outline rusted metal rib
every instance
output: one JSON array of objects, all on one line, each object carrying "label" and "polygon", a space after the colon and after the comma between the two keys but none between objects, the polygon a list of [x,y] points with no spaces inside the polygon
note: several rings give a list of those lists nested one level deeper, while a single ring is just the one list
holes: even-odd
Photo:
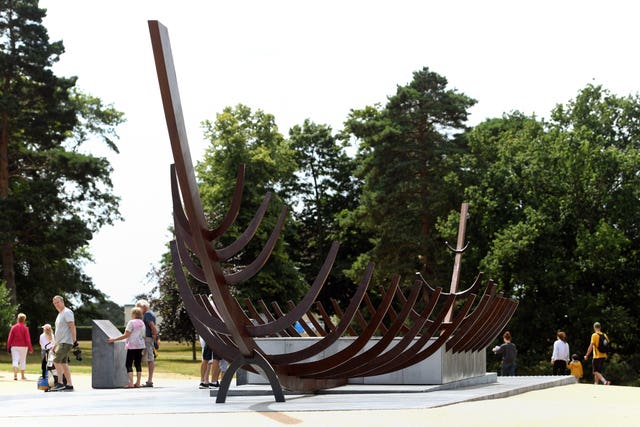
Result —
[{"label": "rusted metal rib", "polygon": [[[265,214],[271,199],[271,193],[268,192],[249,225],[239,237],[231,244],[223,248],[215,250],[219,260],[225,261],[234,256],[246,246],[250,242],[258,228]],[[171,164],[171,183],[174,219],[176,231],[181,232],[184,245],[193,251],[194,243],[189,231],[189,221],[180,202],[180,197],[177,179],[175,172],[175,166]],[[204,273],[201,271],[196,273],[200,280],[203,281]],[[212,234],[207,230],[203,232],[208,240]],[[235,216],[228,213],[226,219],[235,218]],[[244,165],[242,173],[244,177]],[[231,203],[234,204],[235,200]]]},{"label": "rusted metal rib", "polygon": [[252,336],[263,336],[275,333],[280,330],[292,325],[301,318],[307,312],[314,302],[324,285],[334,263],[339,249],[339,243],[333,242],[329,252],[322,267],[310,289],[305,296],[296,307],[295,309],[290,310],[288,314],[274,322],[265,325],[247,326],[247,332]]},{"label": "rusted metal rib", "polygon": [[341,365],[350,358],[357,354],[368,342],[377,328],[379,324],[387,313],[389,307],[398,288],[400,277],[396,275],[388,291],[384,296],[375,314],[373,314],[369,323],[359,336],[349,345],[345,348],[337,352],[318,361],[305,362],[275,367],[277,372],[281,372],[287,375],[308,376],[325,371],[337,365]]},{"label": "rusted metal rib", "polygon": [[[332,330],[321,340],[301,350],[295,352],[280,354],[274,354],[270,355],[270,359],[274,365],[280,365],[297,362],[311,357],[323,351],[335,342],[339,338],[341,337],[353,318],[355,312],[361,303],[364,295],[367,289],[373,273],[373,263],[370,263],[365,270],[358,287],[344,315],[340,320],[337,325],[332,325]],[[319,303],[322,312],[326,313]]]},{"label": "rusted metal rib", "polygon": [[331,318],[320,301],[316,301],[315,304],[316,309],[320,314],[322,318],[325,325],[326,330],[330,332],[334,330],[336,327]]},{"label": "rusted metal rib", "polygon": [[[252,320],[254,320],[259,324],[266,324],[267,322],[260,314],[250,299],[247,298],[245,301],[250,315],[252,316]],[[272,337],[276,337],[279,335],[274,333],[275,334],[268,335]],[[256,324],[253,321],[252,324]]]},{"label": "rusted metal rib", "polygon": [[435,331],[442,326],[442,322],[456,299],[455,295],[450,295],[446,296],[438,314],[434,320],[428,320],[440,299],[441,293],[437,291],[433,293],[429,303],[420,314],[420,317],[415,321],[408,334],[403,337],[395,346],[375,359],[353,371],[349,375],[370,376],[379,374],[377,373],[393,372],[394,368],[419,352],[429,340]]},{"label": "rusted metal rib", "polygon": [[271,194],[269,191],[265,196],[262,203],[251,221],[241,236],[237,238],[234,242],[227,246],[216,250],[216,254],[221,261],[226,261],[240,252],[251,240],[254,236],[262,221],[271,200]]},{"label": "rusted metal rib", "polygon": [[491,302],[495,293],[496,285],[490,282],[474,311],[464,320],[464,328],[453,337],[446,345],[446,349],[455,352],[463,351],[468,348],[469,343],[473,340],[474,336],[479,333],[482,317],[491,306]]},{"label": "rusted metal rib", "polygon": [[477,326],[477,330],[474,331],[473,338],[469,341],[464,349],[466,351],[473,350],[478,343],[482,341],[490,330],[492,319],[495,319],[497,314],[500,312],[503,300],[499,295],[494,296],[489,304],[489,308],[483,313],[481,320]]},{"label": "rusted metal rib", "polygon": [[[397,294],[398,300],[402,308],[407,300],[401,289]],[[414,320],[419,318],[419,314],[416,312],[415,307],[412,307],[409,317]],[[398,315],[392,304],[389,311],[392,322]],[[401,333],[407,333],[409,329],[407,325],[403,324],[401,328]],[[428,299],[428,295],[426,293],[422,296]],[[417,280],[415,284],[419,283]],[[423,285],[420,282],[421,287]]]},{"label": "rusted metal rib", "polygon": [[504,298],[503,298],[499,315],[496,316],[493,324],[489,327],[484,339],[479,341],[471,351],[479,351],[484,349],[491,344],[507,324],[514,312],[517,306],[517,302]]},{"label": "rusted metal rib", "polygon": [[[277,318],[273,315],[270,311],[266,305],[265,301],[261,299],[257,301],[257,302],[262,314],[264,314],[266,318],[267,324],[273,324]],[[274,332],[283,337],[288,337],[290,336],[285,327],[279,330]]]},{"label": "rusted metal rib", "polygon": [[[335,299],[331,299],[332,304],[335,312],[338,317],[342,318],[344,315],[339,305]],[[366,327],[366,323],[359,310],[355,312],[355,318],[360,324],[362,328]],[[346,333],[352,336],[358,335],[356,331],[350,323],[347,329]],[[366,293],[365,296],[366,298]]]},{"label": "rusted metal rib", "polygon": [[210,248],[210,242],[204,238],[203,231],[208,229],[207,221],[205,217],[191,158],[178,87],[167,29],[157,21],[149,21],[149,30],[165,117],[175,165],[175,170],[186,215],[189,220],[189,225],[194,245],[193,249],[200,259],[205,277],[215,303],[240,352],[247,356],[252,356],[255,350],[255,344],[244,329],[245,315],[227,288],[222,269],[218,263],[215,254]]},{"label": "rusted metal rib", "polygon": [[[306,314],[307,317],[312,324],[313,328],[309,326],[305,320],[304,322],[304,316],[301,320],[301,324],[307,335],[311,337],[322,336],[326,335],[326,334],[311,312],[309,310]],[[287,303],[289,310],[295,309],[295,305],[292,300],[288,300]]]},{"label": "rusted metal rib", "polygon": [[[368,294],[366,294],[364,300],[367,307],[369,313],[375,313],[375,308]],[[388,330],[384,323],[380,323],[378,331],[380,332],[380,336],[386,334]],[[395,319],[397,315],[394,309],[392,304],[389,308],[389,312],[391,321]],[[360,325],[361,329],[363,329],[364,322],[364,318],[360,315],[358,321]],[[402,294],[402,290],[400,288],[396,294]]]},{"label": "rusted metal rib", "polygon": [[[277,318],[281,318],[284,317],[284,314],[279,306],[277,302],[273,301],[271,305],[274,310],[275,314]],[[295,329],[295,324],[293,325],[286,328],[286,329],[290,336],[295,337],[299,337],[301,336],[299,332]]]},{"label": "rusted metal rib", "polygon": [[[381,368],[406,354],[405,349],[414,342],[419,333],[423,330],[424,326],[428,324],[432,325],[434,322],[428,320],[439,301],[442,289],[438,288],[432,295],[428,303],[423,309],[407,333],[390,349],[376,358],[363,364],[357,368],[347,372],[349,377],[362,376],[370,376],[369,372]],[[456,296],[448,296],[443,305],[447,308],[453,305]],[[441,315],[444,317],[446,311]],[[424,335],[429,331],[427,330]]]},{"label": "rusted metal rib", "polygon": [[272,232],[267,242],[255,260],[245,267],[245,268],[238,272],[225,275],[225,280],[227,284],[235,284],[244,282],[256,275],[268,260],[276,244],[285,221],[288,209],[284,208],[283,209],[277,223]]},{"label": "rusted metal rib", "polygon": [[318,375],[320,378],[329,378],[352,377],[352,373],[381,354],[391,343],[411,312],[413,306],[416,302],[421,289],[421,285],[414,285],[408,299],[409,304],[404,305],[399,315],[393,321],[387,333],[380,338],[371,348],[349,359],[345,362]]},{"label": "rusted metal rib", "polygon": [[228,334],[229,332],[227,326],[222,320],[210,316],[206,310],[196,300],[188,284],[186,276],[184,274],[180,265],[180,259],[177,250],[177,246],[175,241],[171,241],[170,246],[174,266],[180,266],[180,268],[176,270],[176,280],[179,292],[181,296],[186,309],[190,316],[200,319],[203,324],[217,332]]},{"label": "rusted metal rib", "polygon": [[[231,204],[224,219],[221,222],[218,227],[213,230],[208,230],[204,232],[204,236],[207,240],[212,241],[220,237],[227,232],[229,228],[235,221],[240,210],[244,186],[245,166],[242,162],[238,167],[236,179],[236,184]],[[221,259],[225,259],[223,256]]]},{"label": "rusted metal rib", "polygon": [[[482,278],[484,274],[483,272],[479,272],[474,281],[470,287],[463,291],[453,293],[460,299],[472,294],[475,294],[479,290]],[[422,282],[429,292],[433,292],[435,289],[422,275],[420,272],[416,272],[417,278]],[[449,293],[445,293],[442,295],[446,295]]]},{"label": "rusted metal rib", "polygon": [[391,372],[411,366],[424,360],[429,357],[442,347],[451,334],[456,330],[470,308],[476,296],[470,296],[466,301],[463,307],[460,308],[453,321],[445,326],[441,331],[439,336],[427,347],[411,357],[404,358],[390,370],[390,366],[384,367],[380,369],[379,373],[386,373]]}]

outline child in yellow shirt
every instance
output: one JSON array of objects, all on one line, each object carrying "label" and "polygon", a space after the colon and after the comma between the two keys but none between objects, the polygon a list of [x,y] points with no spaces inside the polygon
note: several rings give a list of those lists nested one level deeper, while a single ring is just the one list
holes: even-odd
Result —
[{"label": "child in yellow shirt", "polygon": [[574,376],[579,380],[583,377],[583,369],[582,364],[577,355],[578,354],[574,354],[573,353],[571,362],[567,365],[570,370],[570,374]]}]

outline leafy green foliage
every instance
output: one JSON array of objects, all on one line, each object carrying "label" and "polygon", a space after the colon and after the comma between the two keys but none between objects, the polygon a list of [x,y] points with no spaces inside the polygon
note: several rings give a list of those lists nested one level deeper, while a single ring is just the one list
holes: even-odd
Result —
[{"label": "leafy green foliage", "polygon": [[[242,212],[252,216],[266,190],[275,191],[277,204],[294,205],[293,227],[285,227],[284,246],[276,248],[273,265],[249,287],[237,287],[237,295],[283,301],[291,297],[290,289],[302,289],[300,275],[312,281],[333,239],[341,240],[338,273],[333,275],[323,298],[346,298],[368,261],[376,261],[376,286],[398,273],[411,280],[415,271],[426,273],[431,282],[446,287],[450,278],[453,256],[444,251],[444,241],[456,241],[461,201],[470,203],[466,239],[471,243],[463,258],[462,283],[469,283],[479,268],[498,283],[501,291],[520,302],[517,312],[508,326],[519,349],[519,374],[545,374],[551,370],[548,360],[558,328],[567,332],[572,351],[581,354],[588,346],[592,323],[598,319],[614,342],[614,354],[609,362],[612,379],[619,384],[637,384],[639,319],[636,308],[640,302],[639,226],[640,210],[640,99],[636,96],[618,97],[598,86],[587,85],[574,100],[556,107],[547,121],[516,112],[489,119],[471,129],[464,129],[468,109],[475,101],[447,87],[447,80],[425,68],[415,73],[413,81],[396,92],[384,106],[374,105],[350,112],[343,134],[333,135],[330,128],[308,120],[291,129],[288,142],[277,131],[272,116],[241,106],[225,109],[214,123],[205,122],[205,131],[212,144],[198,170],[202,195],[213,225],[228,206],[238,163],[247,163],[247,191]],[[247,250],[225,268],[240,268],[254,258],[259,244]],[[347,157],[341,142],[351,138],[360,145],[354,159]],[[232,239],[250,219],[243,216]],[[180,304],[172,290],[167,292],[176,307]],[[488,354],[489,369],[500,363]],[[260,233],[257,241],[263,242],[267,233]],[[273,221],[276,211],[266,217]]]},{"label": "leafy green foliage", "polygon": [[416,271],[423,271],[431,278],[448,280],[452,258],[443,259],[444,245],[435,232],[434,225],[436,219],[462,201],[447,190],[445,178],[455,167],[454,158],[466,150],[464,142],[456,134],[463,130],[469,109],[476,101],[447,87],[447,79],[425,68],[415,73],[409,85],[398,87],[395,95],[390,97],[385,107],[370,107],[352,112],[346,123],[347,131],[360,140],[359,165],[357,175],[364,182],[359,207],[354,213],[362,228],[373,236],[373,249],[362,256],[356,267],[361,269],[367,260],[376,261],[377,281],[382,282],[397,273],[412,282]]},{"label": "leafy green foliage", "polygon": [[13,321],[17,312],[17,307],[11,304],[11,299],[8,291],[4,282],[0,280],[0,342],[6,342]]},{"label": "leafy green foliage", "polygon": [[[223,267],[229,270],[240,269],[255,260],[265,244],[277,221],[280,211],[290,196],[290,189],[295,181],[296,161],[295,155],[289,144],[279,132],[273,116],[260,110],[254,112],[243,104],[233,108],[228,107],[218,115],[215,122],[204,121],[205,135],[212,143],[205,153],[203,161],[196,165],[204,208],[214,226],[227,211],[236,181],[236,172],[240,162],[246,165],[245,183],[241,210],[235,224],[219,243],[224,246],[229,244],[238,237],[250,222],[267,192],[272,192],[273,196],[265,218],[253,239],[241,253]],[[249,297],[255,301],[262,298],[268,301],[276,301],[282,304],[291,299],[295,301],[302,295],[305,285],[301,276],[286,250],[287,236],[278,241],[268,261],[259,273],[247,283],[235,285],[234,290],[240,302]],[[283,236],[290,232],[285,225]]]},{"label": "leafy green foliage", "polygon": [[115,151],[115,127],[124,120],[122,113],[77,89],[75,77],[57,77],[50,68],[64,51],[62,42],[50,42],[42,22],[45,12],[34,0],[0,1],[0,129],[0,244],[2,251],[2,272],[13,298],[30,317],[32,328],[56,316],[50,300],[54,294],[64,295],[80,320],[96,314],[96,307],[107,300],[82,271],[83,263],[90,258],[85,249],[96,230],[119,219],[118,198],[111,193],[111,166],[107,160],[83,151],[84,143],[95,137]]},{"label": "leafy green foliage", "polygon": [[331,274],[318,298],[328,310],[332,310],[331,298],[347,303],[355,288],[353,281],[344,274],[344,270],[349,269],[358,254],[353,251],[354,238],[349,238],[343,230],[340,221],[340,213],[356,209],[360,186],[353,176],[355,165],[354,159],[348,156],[340,136],[333,135],[330,127],[316,124],[307,119],[303,124],[294,126],[289,133],[290,142],[298,165],[297,184],[292,190],[291,195],[296,207],[295,216],[295,238],[293,247],[300,270],[309,284],[314,281],[328,253],[333,240],[337,238],[341,244],[339,254]]},{"label": "leafy green foliage", "polygon": [[[640,155],[637,142],[640,136],[640,103],[637,97],[619,98],[596,86],[586,86],[572,102],[556,106],[548,123],[516,113],[484,122],[471,131],[468,136],[471,152],[464,160],[464,169],[469,173],[460,180],[466,184],[465,198],[470,202],[472,214],[469,238],[479,247],[473,258],[502,286],[504,291],[521,301],[510,327],[514,337],[521,337],[519,347],[526,363],[547,357],[558,328],[567,331],[572,347],[581,353],[587,347],[592,323],[597,320],[603,323],[610,335],[617,336],[618,352],[629,355],[638,352],[638,320],[635,308],[640,301],[638,253],[640,241],[638,222],[640,215]],[[532,323],[538,331],[546,331],[547,339],[530,339]]]},{"label": "leafy green foliage", "polygon": [[[151,292],[151,295],[139,295],[151,302],[155,314],[163,319],[160,332],[163,341],[168,340],[194,344],[196,340],[196,332],[187,313],[186,309],[178,291],[172,260],[170,252],[165,252],[158,267],[149,273],[149,277],[153,279],[155,285]],[[195,280],[187,274],[191,288],[195,294],[209,294],[208,286]],[[156,299],[152,295],[159,295]]]}]

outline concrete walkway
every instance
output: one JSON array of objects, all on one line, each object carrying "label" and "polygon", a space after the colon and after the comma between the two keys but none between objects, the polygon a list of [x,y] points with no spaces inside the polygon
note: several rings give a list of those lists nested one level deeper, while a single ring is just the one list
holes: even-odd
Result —
[{"label": "concrete walkway", "polygon": [[429,389],[422,386],[405,387],[392,393],[388,388],[362,390],[362,386],[350,391],[348,385],[342,394],[302,395],[287,395],[285,403],[276,403],[271,395],[229,396],[225,404],[217,404],[208,390],[198,390],[197,381],[156,378],[156,387],[149,389],[91,389],[89,376],[74,376],[75,392],[45,393],[36,389],[35,379],[28,381],[13,381],[9,373],[1,373],[0,378],[0,422],[3,426],[58,425],[63,422],[75,422],[93,426],[116,426],[120,423],[154,425],[199,425],[204,422],[262,426],[300,424],[342,426],[358,424],[363,426],[438,425],[492,425],[550,425],[571,424],[582,419],[581,425],[597,425],[597,407],[605,409],[610,425],[634,425],[640,414],[640,389],[623,387],[574,384],[572,377],[499,377],[498,383],[450,390]]}]

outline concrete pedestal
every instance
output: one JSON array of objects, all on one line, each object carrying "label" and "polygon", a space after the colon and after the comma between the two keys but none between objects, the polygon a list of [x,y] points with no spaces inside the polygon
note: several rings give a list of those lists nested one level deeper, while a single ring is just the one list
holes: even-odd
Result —
[{"label": "concrete pedestal", "polygon": [[92,387],[98,389],[120,388],[124,386],[128,383],[128,378],[125,367],[126,355],[125,341],[118,341],[111,344],[107,343],[107,339],[119,336],[123,334],[108,320],[93,320],[92,333]]},{"label": "concrete pedestal", "polygon": [[[432,355],[424,361],[401,370],[377,376],[349,378],[348,384],[377,385],[439,385],[477,378],[486,379],[486,351],[453,353],[445,351],[443,346]],[[257,344],[268,354],[290,353],[305,348],[320,339],[315,337],[294,338],[256,338]],[[350,345],[357,337],[343,337],[319,355],[304,361],[312,361],[332,355]],[[246,371],[246,383],[251,384],[263,384],[267,381],[259,375]],[[372,338],[363,351],[375,345],[379,338]],[[396,337],[389,347],[390,349],[401,339]],[[432,338],[425,348],[432,344]]]}]

